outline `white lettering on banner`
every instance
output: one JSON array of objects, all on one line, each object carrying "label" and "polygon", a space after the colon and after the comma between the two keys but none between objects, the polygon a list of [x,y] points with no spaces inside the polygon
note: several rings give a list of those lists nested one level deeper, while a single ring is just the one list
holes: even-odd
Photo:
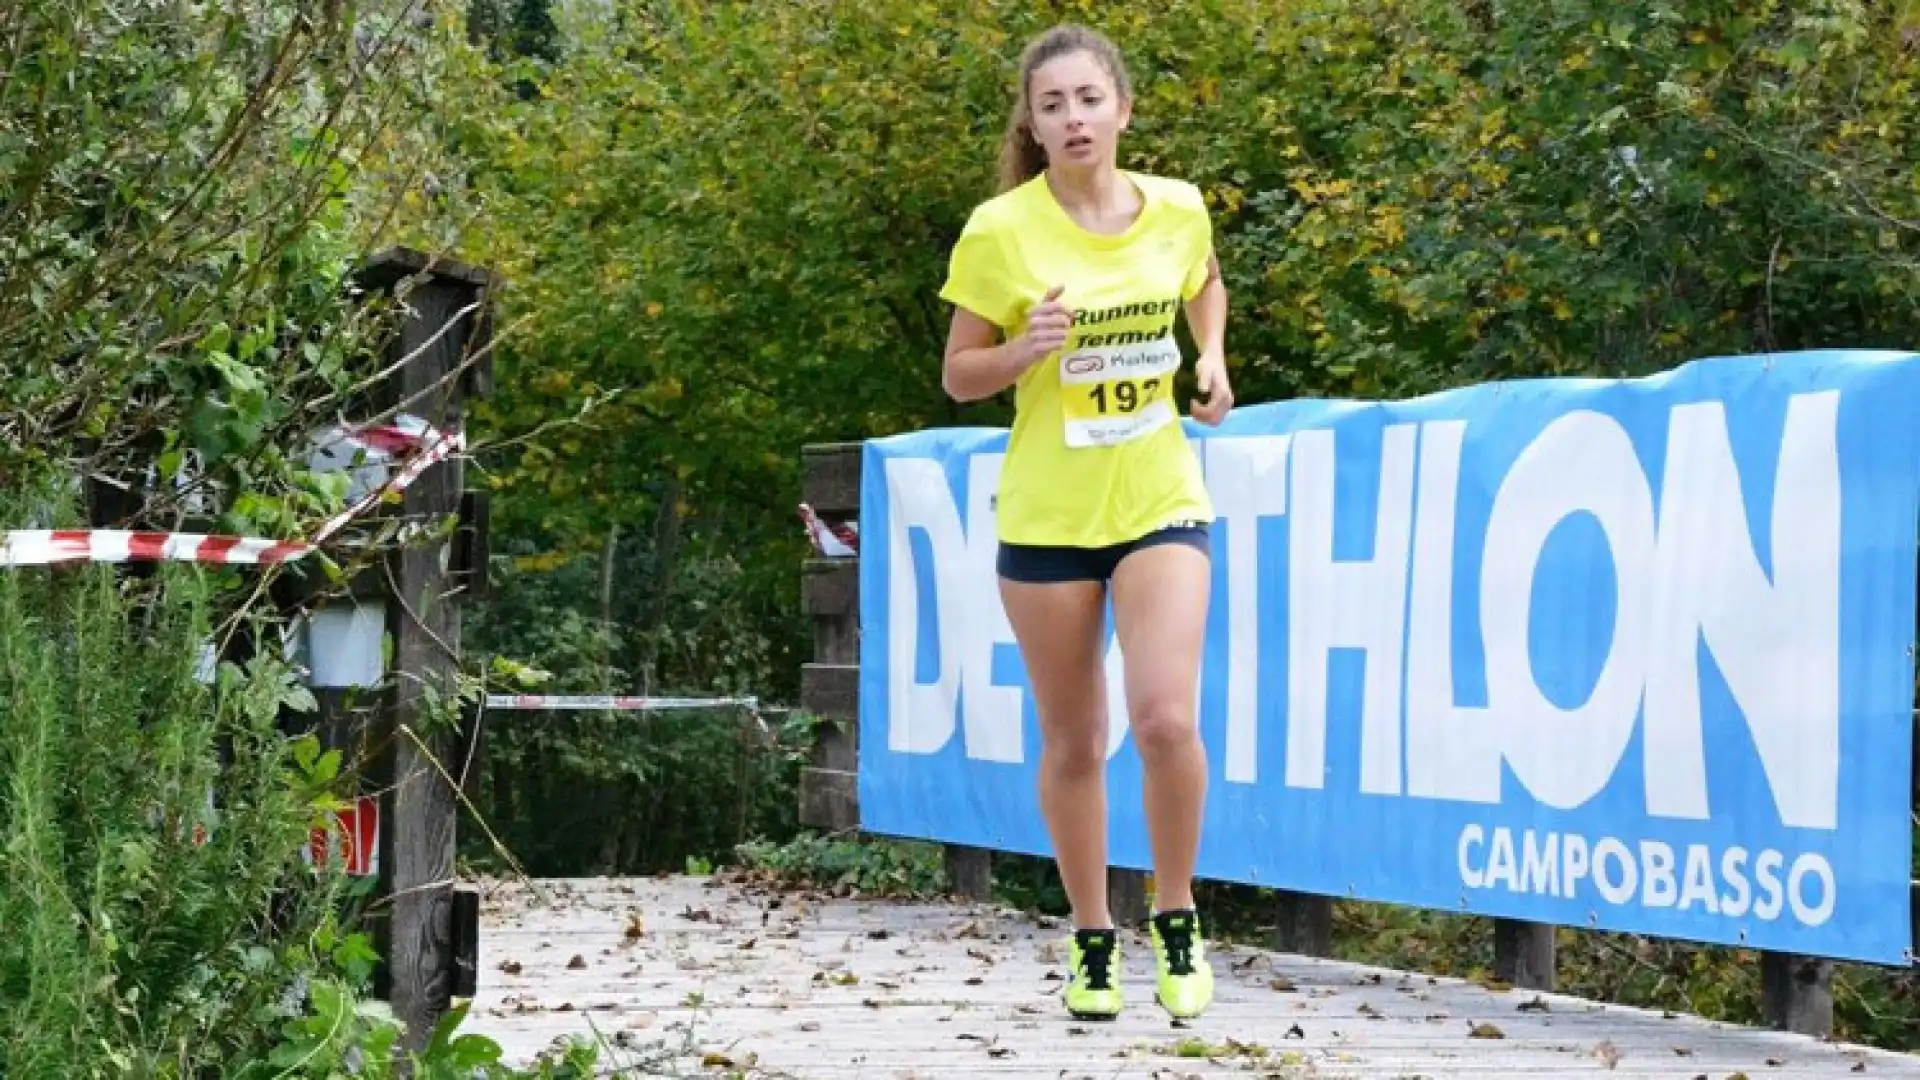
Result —
[{"label": "white lettering on banner", "polygon": [[1797,395],[1788,404],[1770,522],[1771,583],[1755,555],[1722,405],[1714,401],[1679,406],[1672,415],[1662,496],[1646,693],[1646,762],[1649,811],[1663,816],[1704,819],[1709,816],[1699,702],[1698,641],[1704,637],[1747,722],[1783,824],[1832,830],[1837,824],[1839,760],[1840,477],[1836,440],[1838,393]]},{"label": "white lettering on banner", "polygon": [[[1563,810],[1579,806],[1606,787],[1634,731],[1644,677],[1644,654],[1654,541],[1652,495],[1626,432],[1610,417],[1581,410],[1558,417],[1518,456],[1495,495],[1484,542],[1480,602],[1490,716],[1495,718],[1507,761],[1520,782],[1541,802]],[[1616,568],[1617,608],[1611,644],[1597,680],[1584,705],[1563,709],[1544,696],[1534,675],[1529,646],[1535,570],[1550,533],[1566,518],[1583,510],[1593,516],[1605,532]]]},{"label": "white lettering on banner", "polygon": [[[889,750],[898,753],[935,753],[951,739],[964,687],[966,755],[977,760],[1020,762],[1023,756],[1022,691],[1018,686],[997,686],[991,681],[994,645],[1013,640],[1003,608],[991,587],[983,593],[981,582],[991,584],[996,547],[991,498],[996,489],[1002,455],[976,455],[970,460],[968,522],[963,530],[941,463],[931,459],[897,458],[884,462],[893,526],[887,539],[892,579],[889,591]],[[930,551],[935,590],[934,621],[940,670],[933,684],[920,684],[915,677],[920,620],[918,576],[908,538],[915,527],[925,531]]]},{"label": "white lettering on banner", "polygon": [[[966,539],[940,462],[932,459],[898,458],[884,462],[892,527],[887,538],[890,579],[888,598],[888,682],[889,750],[895,753],[933,753],[944,747],[953,732],[959,688],[961,650],[955,647],[960,637],[963,558],[951,557],[964,550]],[[924,530],[932,554],[930,570],[934,579],[934,632],[937,638],[938,672],[932,684],[918,680],[916,659],[920,638],[919,574],[909,541],[912,528]]]},{"label": "white lettering on banner", "polygon": [[1258,637],[1259,554],[1258,535],[1261,519],[1286,514],[1288,497],[1287,472],[1290,435],[1212,438],[1202,442],[1207,483],[1225,532],[1226,583],[1224,601],[1228,605],[1226,663],[1227,693],[1223,773],[1227,782],[1255,783],[1258,765],[1259,642]]},{"label": "white lettering on banner", "polygon": [[[1358,790],[1497,805],[1506,767],[1537,802],[1559,809],[1577,808],[1610,786],[1636,730],[1641,733],[1646,813],[1693,820],[1711,816],[1700,703],[1702,641],[1743,715],[1784,824],[1831,830],[1838,819],[1840,477],[1836,436],[1837,392],[1790,398],[1773,471],[1767,567],[1757,558],[1723,407],[1708,401],[1671,410],[1658,496],[1625,428],[1607,415],[1582,409],[1555,418],[1518,456],[1494,489],[1478,569],[1479,625],[1459,627],[1483,646],[1488,706],[1456,705],[1454,677],[1456,542],[1465,421],[1391,425],[1381,436],[1370,557],[1334,559],[1336,434],[1331,430],[1201,440],[1208,483],[1226,533],[1226,670],[1215,660],[1207,677],[1226,679],[1224,778],[1236,784],[1259,783],[1259,702],[1280,695],[1286,703],[1285,784],[1315,790],[1327,784],[1328,654],[1337,647],[1364,651]],[[972,457],[965,525],[937,460],[887,458],[890,519],[889,747],[898,753],[937,753],[963,724],[969,758],[1021,762],[1024,690],[992,681],[994,650],[1014,642],[995,586],[992,502],[1002,455]],[[1615,621],[1596,680],[1582,701],[1564,707],[1544,694],[1531,659],[1536,570],[1550,536],[1575,515],[1597,522],[1613,562]],[[1259,638],[1260,520],[1288,517],[1286,645]],[[933,683],[917,686],[918,574],[907,537],[920,529],[931,549],[939,671]],[[1620,887],[1629,868],[1642,879],[1649,864],[1642,852],[1559,848],[1556,866]],[[1109,647],[1109,754],[1122,745],[1126,724],[1122,659]],[[1288,648],[1288,686],[1263,685],[1262,648]]]},{"label": "white lettering on banner", "polygon": [[993,584],[997,549],[994,506],[1004,455],[975,455],[969,460],[966,568],[962,587],[968,598],[961,660],[967,754],[974,759],[1016,763],[1023,759],[1023,691],[1019,685],[996,685],[993,680],[993,659],[997,646],[1014,644],[1012,628]]},{"label": "white lettering on banner", "polygon": [[1416,430],[1415,425],[1392,425],[1383,434],[1377,508],[1371,558],[1339,561],[1332,556],[1335,507],[1335,442],[1332,430],[1301,431],[1294,437],[1292,449],[1289,561],[1287,785],[1320,789],[1325,779],[1328,653],[1345,646],[1365,650],[1361,727],[1361,791],[1371,794],[1399,794],[1401,672]]},{"label": "white lettering on banner", "polygon": [[1406,742],[1407,794],[1420,797],[1492,804],[1500,802],[1501,772],[1501,736],[1485,709],[1455,706],[1453,679],[1453,548],[1460,460],[1466,425],[1464,421],[1439,421],[1422,425],[1409,618],[1406,706]]},{"label": "white lettering on banner", "polygon": [[1836,908],[1836,880],[1829,860],[1818,852],[1804,852],[1792,857],[1772,848],[1753,854],[1737,844],[1717,851],[1706,843],[1687,844],[1682,853],[1662,840],[1640,840],[1636,845],[1612,836],[1593,841],[1578,833],[1519,831],[1501,825],[1489,829],[1475,823],[1462,830],[1457,843],[1458,873],[1466,888],[1569,899],[1584,897],[1583,882],[1601,899],[1614,906],[1636,905],[1648,909],[1696,910],[1731,918],[1750,916],[1769,923],[1789,912],[1795,921],[1810,928],[1826,924]]}]

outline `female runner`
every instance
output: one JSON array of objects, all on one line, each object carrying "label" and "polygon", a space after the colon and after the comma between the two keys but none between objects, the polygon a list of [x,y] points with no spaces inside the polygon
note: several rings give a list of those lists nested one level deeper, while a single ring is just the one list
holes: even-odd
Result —
[{"label": "female runner", "polygon": [[1177,1019],[1197,1016],[1211,1004],[1214,984],[1191,891],[1209,768],[1194,716],[1196,687],[1209,596],[1211,503],[1174,400],[1174,378],[1184,359],[1173,332],[1177,312],[1184,310],[1197,350],[1195,419],[1217,426],[1233,403],[1224,357],[1226,302],[1203,198],[1192,183],[1117,168],[1117,140],[1130,121],[1131,87],[1121,56],[1110,40],[1083,27],[1064,24],[1028,44],[1001,160],[1001,192],[974,210],[955,248],[942,297],[955,305],[943,366],[945,391],[964,402],[1016,387],[1016,409],[996,501],[999,589],[1035,695],[1043,742],[1038,791],[1075,924],[1065,1004],[1075,1017],[1109,1019],[1120,1012],[1118,943],[1106,896],[1104,618],[1109,599],[1122,653],[1130,728],[1141,760],[1156,896],[1149,929],[1156,957],[1158,1003]]}]

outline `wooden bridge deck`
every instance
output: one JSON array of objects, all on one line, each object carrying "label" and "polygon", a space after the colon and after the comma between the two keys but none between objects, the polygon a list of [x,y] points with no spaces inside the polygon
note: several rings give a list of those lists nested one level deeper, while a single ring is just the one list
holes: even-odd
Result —
[{"label": "wooden bridge deck", "polygon": [[1206,1017],[1177,1028],[1151,1002],[1149,947],[1136,933],[1123,944],[1129,1009],[1117,1023],[1077,1023],[1058,1007],[1064,929],[990,906],[835,899],[701,878],[540,881],[544,900],[519,883],[491,883],[484,901],[480,982],[469,1024],[503,1043],[511,1060],[525,1063],[562,1036],[598,1034],[604,1062],[634,1067],[636,1075],[899,1080],[977,1076],[993,1078],[1383,1078],[1578,1077],[1690,1078],[1920,1077],[1920,1058],[1524,991],[1491,991],[1473,984],[1233,947],[1216,947],[1217,1005]]}]

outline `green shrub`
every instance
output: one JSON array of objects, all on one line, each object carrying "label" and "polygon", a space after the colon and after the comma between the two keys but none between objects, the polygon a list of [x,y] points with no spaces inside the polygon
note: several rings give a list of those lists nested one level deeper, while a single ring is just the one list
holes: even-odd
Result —
[{"label": "green shrub", "polygon": [[[339,802],[339,755],[283,731],[282,719],[312,708],[312,697],[276,654],[218,665],[203,682],[202,645],[234,626],[220,611],[235,582],[225,573],[174,564],[135,570],[86,565],[0,571],[0,881],[0,1073],[9,1077],[259,1077],[387,1076],[398,1059],[411,1060],[416,1076],[505,1077],[496,1043],[458,1031],[465,1009],[450,1014],[421,1054],[398,1054],[399,1028],[385,1007],[366,998],[377,957],[355,923],[370,880],[346,878],[335,864],[310,865],[300,853]],[[540,1076],[591,1076],[595,1048],[577,1047]],[[0,528],[14,527],[20,515],[0,512]]]}]

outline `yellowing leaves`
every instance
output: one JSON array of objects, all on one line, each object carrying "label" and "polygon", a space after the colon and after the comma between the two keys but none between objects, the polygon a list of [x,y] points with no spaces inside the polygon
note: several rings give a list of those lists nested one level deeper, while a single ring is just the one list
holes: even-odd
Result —
[{"label": "yellowing leaves", "polygon": [[[1171,0],[1159,8],[1089,7],[1130,53],[1142,94],[1122,153],[1130,164],[1193,180],[1208,195],[1223,262],[1236,281],[1234,347],[1271,360],[1248,366],[1243,396],[1365,387],[1400,396],[1458,376],[1580,369],[1602,355],[1641,368],[1709,346],[1739,348],[1756,324],[1751,309],[1776,234],[1814,284],[1775,292],[1775,323],[1805,337],[1861,339],[1861,326],[1806,310],[1912,315],[1914,290],[1891,269],[1913,242],[1888,222],[1920,219],[1920,178],[1909,142],[1914,64],[1876,41],[1878,68],[1823,53],[1803,81],[1781,81],[1769,53],[1799,29],[1737,29],[1703,16],[1656,32],[1604,5],[1514,5],[1488,30],[1438,0],[1304,0],[1276,22],[1270,7]],[[660,0],[675,30],[609,29],[632,63],[575,53],[551,100],[502,103],[487,154],[501,266],[540,333],[521,337],[501,413],[525,431],[602,386],[616,395],[572,461],[522,464],[515,499],[543,498],[555,471],[570,473],[579,491],[557,516],[611,495],[609,515],[655,513],[644,483],[681,473],[694,515],[787,513],[796,446],[950,421],[936,372],[946,311],[934,295],[966,212],[990,193],[1012,62],[1022,41],[1060,12],[881,0],[855,5],[758,5]],[[1874,303],[1811,304],[1840,259],[1875,259]],[[977,405],[962,421],[1004,422],[997,405]],[[1685,293],[1659,283],[1677,267],[1689,277]]]},{"label": "yellowing leaves", "polygon": [[576,556],[568,551],[556,550],[534,555],[515,556],[513,563],[516,570],[528,572],[551,572],[566,566]]}]

